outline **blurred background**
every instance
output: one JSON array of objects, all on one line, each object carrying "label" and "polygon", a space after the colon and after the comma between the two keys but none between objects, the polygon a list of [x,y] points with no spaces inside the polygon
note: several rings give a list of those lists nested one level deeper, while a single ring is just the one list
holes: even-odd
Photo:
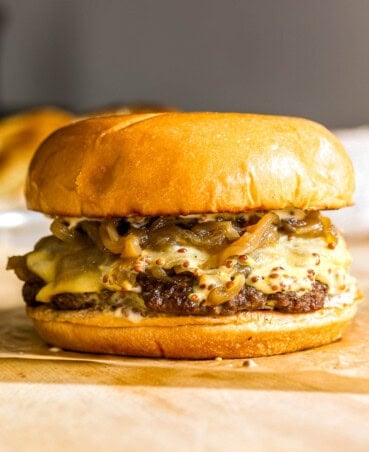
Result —
[{"label": "blurred background", "polygon": [[314,118],[330,127],[346,127],[369,123],[369,0],[311,0],[307,1],[283,0],[188,0],[184,1],[162,0],[0,0],[0,104],[3,111],[43,104],[60,105],[78,112],[113,104],[140,101],[157,101],[186,110],[244,111],[278,113]]}]

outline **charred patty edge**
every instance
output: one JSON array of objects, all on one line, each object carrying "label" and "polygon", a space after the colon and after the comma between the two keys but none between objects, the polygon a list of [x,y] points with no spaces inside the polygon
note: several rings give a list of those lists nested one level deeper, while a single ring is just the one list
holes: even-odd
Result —
[{"label": "charred patty edge", "polygon": [[[279,292],[271,294],[266,294],[246,284],[237,295],[230,301],[214,306],[194,301],[188,296],[193,292],[194,275],[188,272],[171,278],[163,279],[157,279],[148,274],[141,272],[136,279],[142,289],[142,293],[134,296],[142,301],[139,306],[135,305],[134,308],[143,314],[156,313],[176,315],[193,315],[200,316],[215,315],[226,316],[242,312],[262,310],[267,311],[276,311],[284,313],[306,313],[322,309],[328,292],[328,286],[318,281],[313,283],[312,290],[303,292]],[[62,293],[54,295],[49,303],[37,302],[36,297],[38,292],[45,283],[40,280],[25,282],[23,289],[23,297],[27,305],[34,307],[47,304],[51,308],[58,310],[70,310],[95,309],[100,310],[109,309],[114,310],[118,308],[127,306],[130,301],[127,292],[121,292],[104,289],[99,292],[69,293]]]}]

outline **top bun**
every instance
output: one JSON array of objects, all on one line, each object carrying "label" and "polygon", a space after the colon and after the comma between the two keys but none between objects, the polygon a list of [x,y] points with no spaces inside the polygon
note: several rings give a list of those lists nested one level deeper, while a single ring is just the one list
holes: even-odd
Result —
[{"label": "top bun", "polygon": [[118,104],[112,105],[90,112],[86,113],[81,119],[90,117],[119,115],[136,114],[151,113],[172,112],[179,111],[178,109],[172,106],[157,103],[144,102],[140,103],[136,103]]},{"label": "top bun", "polygon": [[197,213],[234,212],[290,208],[311,209],[335,209],[351,204],[354,185],[354,176],[351,161],[339,141],[324,127],[307,119],[234,113],[153,113],[132,115],[91,118],[72,124],[53,133],[39,148],[31,163],[26,186],[27,207],[52,215],[96,217],[138,215],[173,215]]},{"label": "top bun", "polygon": [[60,109],[48,107],[33,109],[9,116],[0,121],[0,197],[21,196],[23,193],[25,181],[29,164],[32,157],[37,148],[40,144],[50,133],[63,126],[71,122],[73,118],[72,114]]}]

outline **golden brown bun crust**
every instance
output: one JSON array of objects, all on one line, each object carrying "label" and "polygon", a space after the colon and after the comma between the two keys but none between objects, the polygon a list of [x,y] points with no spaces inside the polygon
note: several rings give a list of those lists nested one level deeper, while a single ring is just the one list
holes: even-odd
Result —
[{"label": "golden brown bun crust", "polygon": [[254,209],[266,210],[293,207],[304,209],[339,208],[350,204],[354,187],[354,177],[351,161],[342,146],[332,134],[322,126],[307,119],[232,113],[164,113],[91,118],[68,126],[51,135],[40,147],[31,164],[26,189],[27,204],[29,208],[53,215],[97,217],[108,216],[185,214],[207,212],[236,212]]},{"label": "golden brown bun crust", "polygon": [[36,331],[46,342],[54,346],[70,350],[94,353],[108,353],[121,355],[193,359],[209,359],[217,357],[232,358],[258,357],[298,351],[330,343],[340,338],[344,329],[356,312],[356,303],[342,308],[326,308],[309,314],[290,314],[254,312],[221,318],[209,318],[181,317],[148,319],[135,323],[113,315],[93,314],[85,316],[81,313],[69,312],[59,313],[47,307],[27,308],[27,313],[33,320]]},{"label": "golden brown bun crust", "polygon": [[70,123],[73,117],[70,113],[54,108],[46,107],[27,111],[4,118],[0,122],[0,196],[15,194],[13,195],[21,194],[23,190],[27,172],[28,166],[33,155],[40,143],[52,132],[58,128]]}]

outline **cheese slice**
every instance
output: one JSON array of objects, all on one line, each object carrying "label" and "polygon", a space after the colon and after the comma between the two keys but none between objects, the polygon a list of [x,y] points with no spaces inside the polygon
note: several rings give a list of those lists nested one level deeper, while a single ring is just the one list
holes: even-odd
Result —
[{"label": "cheese slice", "polygon": [[236,256],[229,259],[227,263],[219,267],[214,267],[215,260],[208,251],[192,246],[181,247],[175,244],[168,245],[160,251],[146,248],[137,259],[123,259],[118,255],[101,251],[91,241],[65,243],[53,236],[42,239],[36,246],[35,250],[27,255],[27,265],[30,270],[44,280],[46,284],[38,293],[36,299],[41,302],[49,302],[55,294],[65,293],[98,292],[105,288],[114,291],[129,291],[139,293],[142,289],[134,282],[138,271],[175,268],[177,273],[189,271],[196,275],[194,291],[200,301],[205,300],[213,287],[225,287],[233,282],[239,272],[246,276],[246,284],[268,294],[284,291],[301,292],[311,290],[314,282],[319,281],[328,285],[328,295],[338,295],[352,289],[355,284],[355,279],[349,275],[351,259],[343,239],[340,235],[334,249],[329,248],[323,237],[307,238],[280,234],[277,242],[269,246],[257,249],[242,261]]}]

